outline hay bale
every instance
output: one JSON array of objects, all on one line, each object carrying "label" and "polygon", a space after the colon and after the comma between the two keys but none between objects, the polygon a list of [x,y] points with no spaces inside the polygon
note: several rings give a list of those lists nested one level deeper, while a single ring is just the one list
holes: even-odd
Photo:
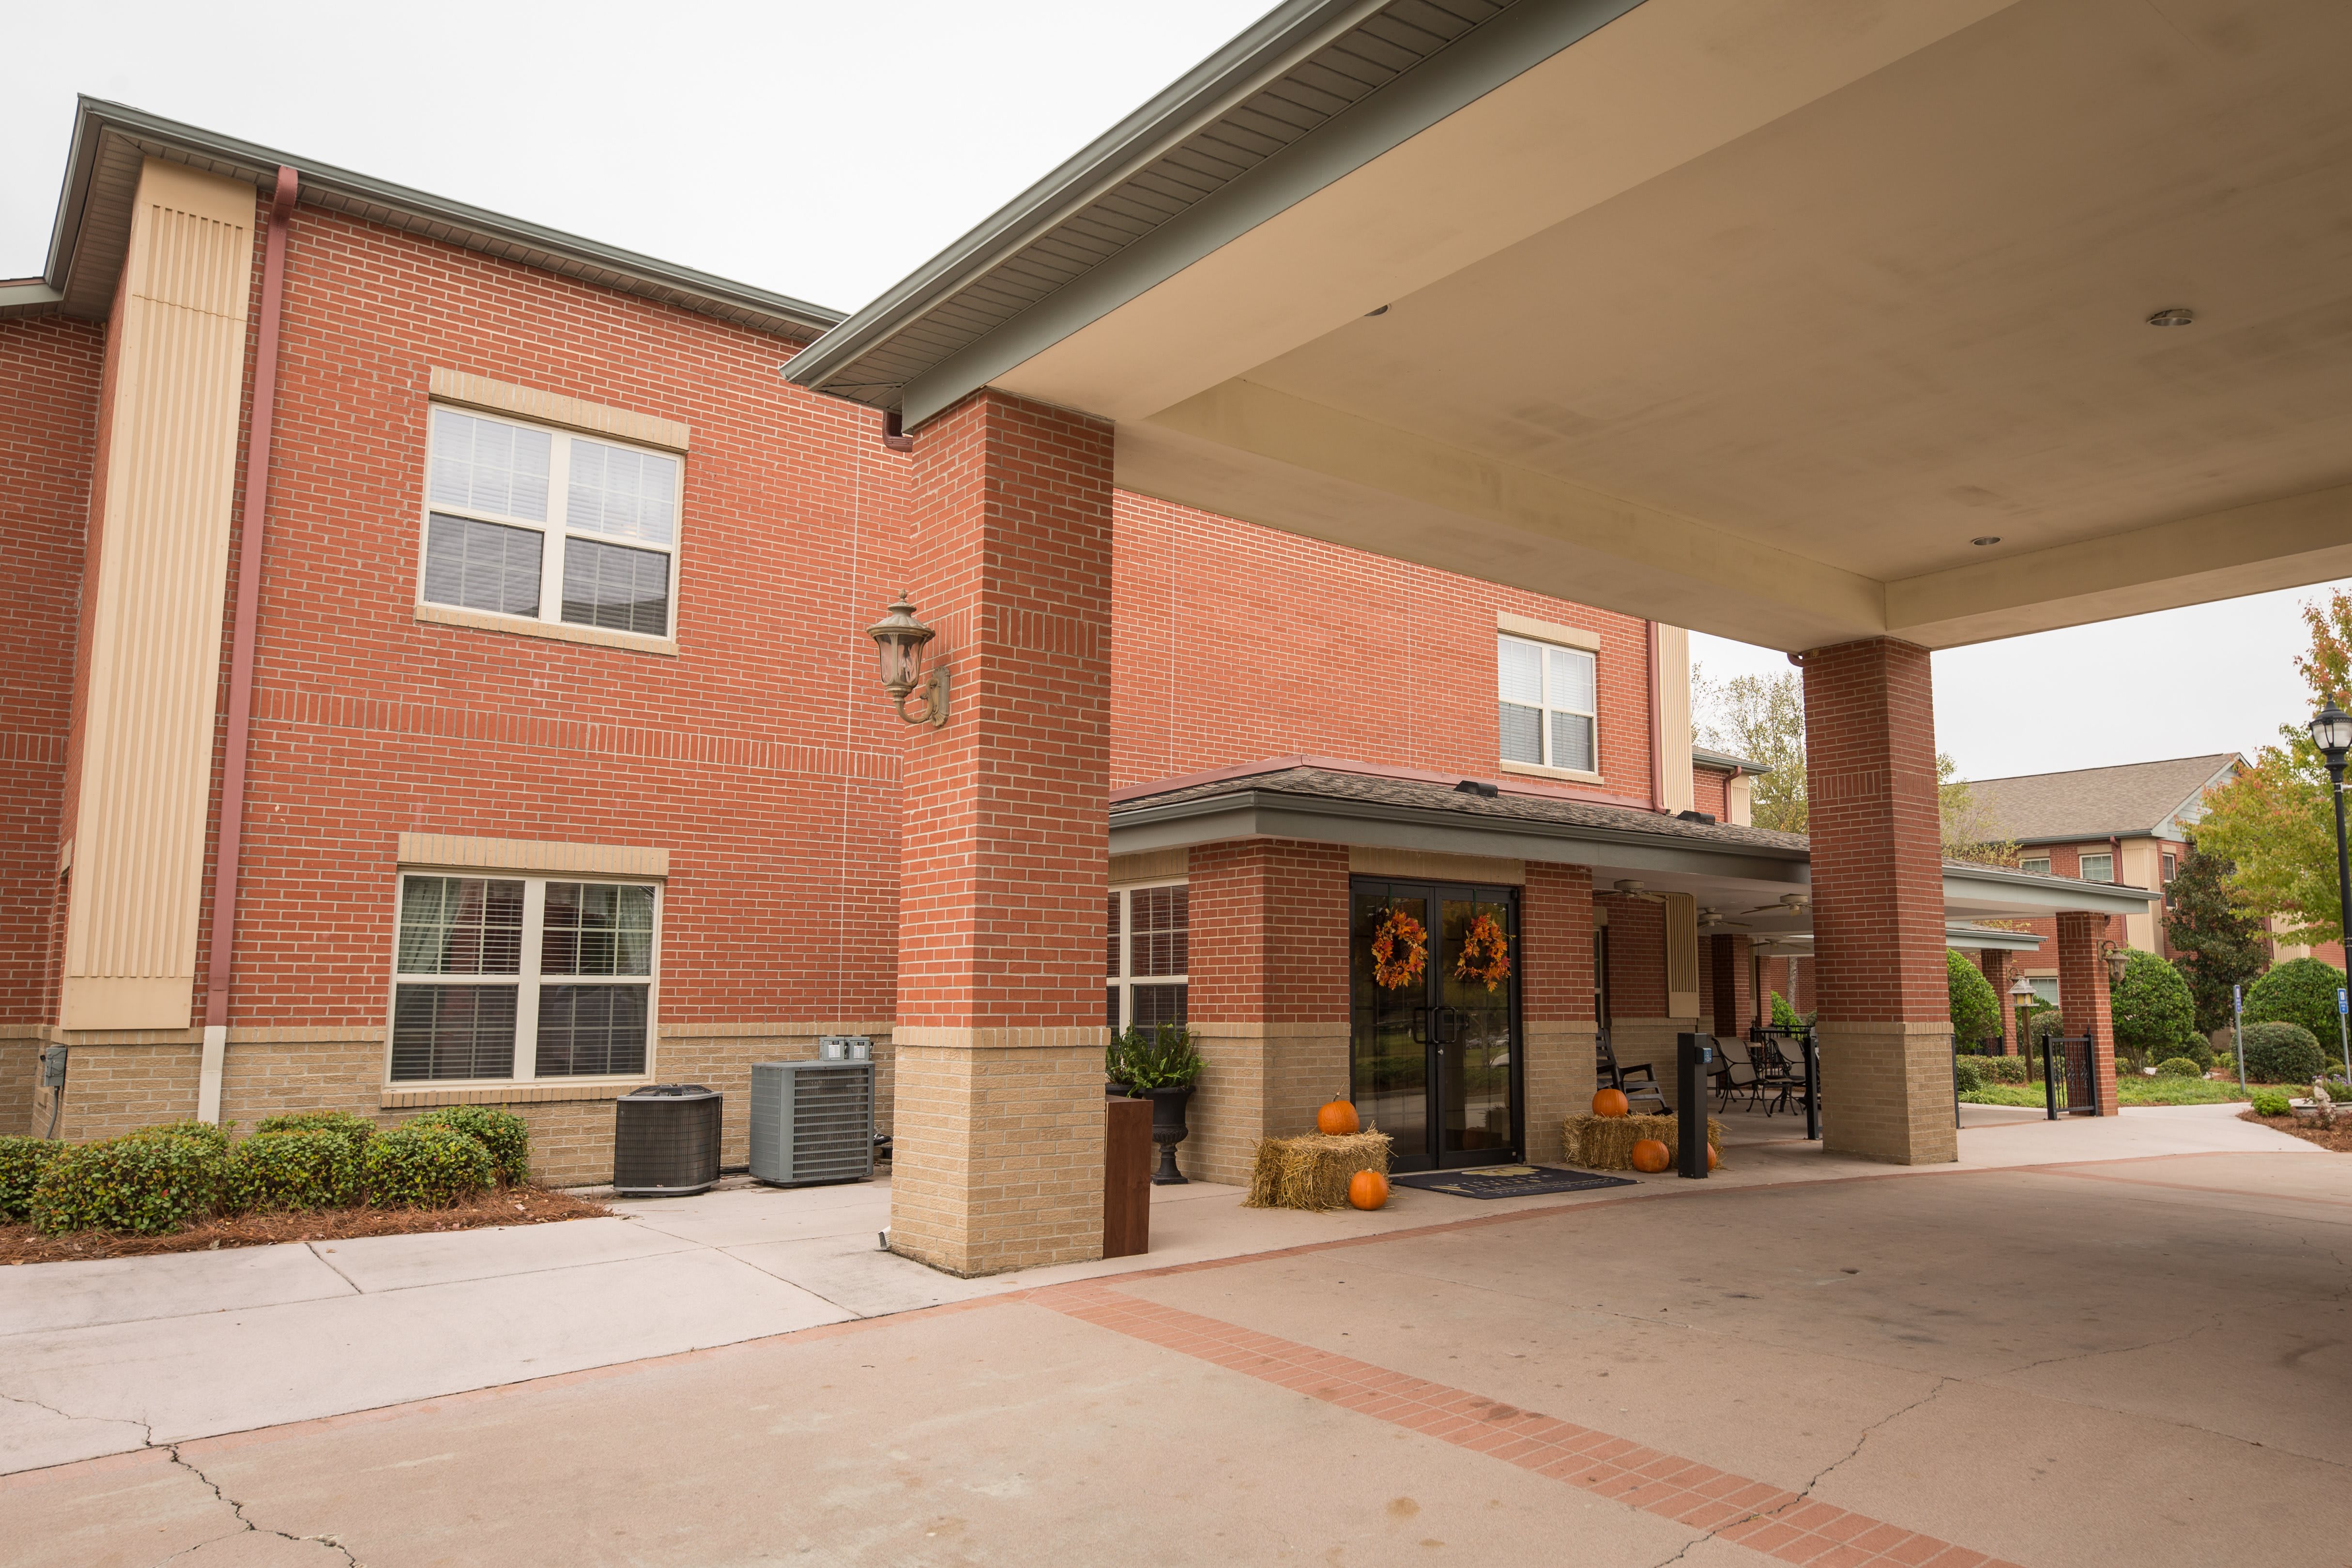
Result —
[{"label": "hay bale", "polygon": [[[1671,1115],[1632,1115],[1614,1117],[1582,1114],[1566,1117],[1562,1124],[1565,1164],[1591,1170],[1632,1169],[1633,1145],[1644,1138],[1657,1138],[1678,1156],[1678,1119]],[[1714,1118],[1707,1119],[1708,1139],[1721,1159],[1722,1124]]]},{"label": "hay bale", "polygon": [[1368,1126],[1357,1134],[1336,1137],[1314,1133],[1297,1137],[1267,1139],[1258,1142],[1246,1207],[1295,1208],[1320,1212],[1346,1207],[1349,1181],[1358,1171],[1369,1169],[1386,1175],[1389,1166],[1391,1136]]}]

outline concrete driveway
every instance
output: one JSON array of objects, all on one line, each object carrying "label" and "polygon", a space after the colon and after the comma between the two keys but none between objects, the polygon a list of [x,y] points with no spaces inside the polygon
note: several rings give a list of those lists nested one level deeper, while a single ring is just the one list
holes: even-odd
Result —
[{"label": "concrete driveway", "polygon": [[[920,1563],[2336,1563],[2351,1560],[2333,1506],[2351,1458],[2352,1164],[2240,1123],[2162,1112],[2162,1118],[1971,1129],[1963,1169],[1830,1172],[1816,1152],[1769,1143],[1741,1152],[1739,1180],[1659,1185],[1505,1209],[1429,1194],[1384,1216],[1259,1216],[1203,1187],[1156,1209],[1166,1251],[1020,1282],[919,1280],[947,1302],[869,1317],[738,1256],[766,1246],[772,1269],[839,1269],[838,1295],[903,1263],[808,1236],[749,1239],[772,1194],[716,1195],[698,1214],[500,1233],[551,1255],[506,1277],[397,1249],[426,1237],[334,1244],[340,1294],[268,1251],[140,1261],[225,1270],[263,1305],[105,1322],[126,1282],[67,1291],[0,1273],[0,1323],[37,1304],[50,1320],[0,1339],[0,1377],[34,1468],[4,1479],[13,1563],[153,1563],[183,1552],[211,1562]],[[428,1397],[386,1391],[454,1380],[436,1343],[481,1379],[535,1348],[604,1364]],[[725,1348],[618,1361],[610,1346],[765,1320],[772,1325]],[[2067,1162],[2156,1140],[2241,1149]],[[630,1256],[561,1261],[599,1228],[629,1236]],[[2004,1138],[2058,1159],[1990,1164]],[[253,1346],[274,1338],[287,1364],[273,1375]],[[76,1461],[66,1439],[122,1450]],[[864,1198],[834,1188],[843,1225]]]}]

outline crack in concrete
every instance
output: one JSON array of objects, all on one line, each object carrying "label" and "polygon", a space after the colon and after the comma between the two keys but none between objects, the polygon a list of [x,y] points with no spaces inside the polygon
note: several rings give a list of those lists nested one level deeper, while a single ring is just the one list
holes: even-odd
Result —
[{"label": "crack in concrete", "polygon": [[1815,1488],[1832,1472],[1856,1458],[1875,1432],[1902,1416],[1937,1399],[1946,1388],[1960,1380],[1947,1375],[1939,1375],[1935,1385],[1920,1397],[1900,1407],[1865,1427],[1858,1435],[1854,1445],[1847,1453],[1815,1474],[1797,1494],[1798,1500],[1810,1500]]},{"label": "crack in concrete", "polygon": [[246,1514],[244,1502],[226,1497],[220,1485],[181,1454],[179,1444],[152,1445],[166,1449],[170,1462],[191,1475],[210,1490],[216,1500],[228,1508],[243,1531],[231,1531],[173,1553],[163,1562],[201,1552],[205,1547],[240,1533],[248,1532],[271,1535],[291,1542],[315,1542],[334,1550],[351,1568],[361,1568],[358,1558],[333,1535],[296,1535],[258,1524]]}]

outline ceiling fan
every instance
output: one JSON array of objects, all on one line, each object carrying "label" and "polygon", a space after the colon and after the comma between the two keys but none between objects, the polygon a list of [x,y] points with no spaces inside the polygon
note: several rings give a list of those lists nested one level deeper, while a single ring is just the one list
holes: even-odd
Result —
[{"label": "ceiling fan", "polygon": [[1701,930],[1717,926],[1727,926],[1743,929],[1748,928],[1747,923],[1726,919],[1721,913],[1710,907],[1702,907],[1697,912],[1696,927]]},{"label": "ceiling fan", "polygon": [[1793,915],[1802,915],[1808,912],[1811,900],[1807,893],[1790,893],[1782,895],[1777,903],[1741,912],[1749,915],[1769,913]]},{"label": "ceiling fan", "polygon": [[1646,890],[1644,883],[1635,880],[1620,880],[1613,884],[1615,893],[1623,896],[1664,903],[1666,894]]}]

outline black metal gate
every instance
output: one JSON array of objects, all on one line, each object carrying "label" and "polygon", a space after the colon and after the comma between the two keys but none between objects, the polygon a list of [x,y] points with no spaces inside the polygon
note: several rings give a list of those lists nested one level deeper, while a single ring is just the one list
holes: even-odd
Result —
[{"label": "black metal gate", "polygon": [[2099,1113],[2095,1056],[2092,1036],[2068,1037],[2053,1034],[2043,1037],[2042,1067],[2048,1118],[2054,1121],[2061,1113],[2096,1116]]}]

